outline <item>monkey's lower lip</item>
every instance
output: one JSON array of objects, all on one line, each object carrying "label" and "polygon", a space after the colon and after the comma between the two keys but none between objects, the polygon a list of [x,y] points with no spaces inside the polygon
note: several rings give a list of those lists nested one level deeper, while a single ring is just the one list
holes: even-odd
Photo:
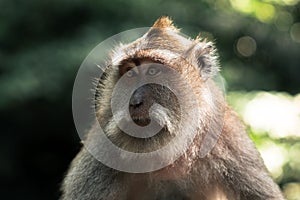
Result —
[{"label": "monkey's lower lip", "polygon": [[134,118],[132,118],[135,123],[140,126],[147,126],[150,122],[151,120],[148,118],[132,117]]}]

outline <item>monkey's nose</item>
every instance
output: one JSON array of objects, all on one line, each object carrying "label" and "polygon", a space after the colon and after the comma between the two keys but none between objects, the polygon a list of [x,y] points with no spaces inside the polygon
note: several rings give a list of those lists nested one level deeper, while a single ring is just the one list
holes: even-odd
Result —
[{"label": "monkey's nose", "polygon": [[143,104],[143,100],[141,96],[140,95],[136,95],[134,94],[131,98],[129,103],[131,107],[135,108],[139,107]]},{"label": "monkey's nose", "polygon": [[131,107],[136,108],[137,108],[143,105],[145,96],[145,91],[143,87],[139,88],[133,93],[133,94],[131,98],[129,103]]},{"label": "monkey's nose", "polygon": [[131,98],[130,101],[130,106],[134,108],[140,107],[143,103],[142,99],[140,98]]}]

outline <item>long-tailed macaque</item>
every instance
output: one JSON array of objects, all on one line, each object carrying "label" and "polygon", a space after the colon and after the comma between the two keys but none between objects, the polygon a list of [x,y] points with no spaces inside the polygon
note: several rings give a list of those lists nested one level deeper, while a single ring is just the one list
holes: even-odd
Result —
[{"label": "long-tailed macaque", "polygon": [[[62,200],[180,200],[259,200],[284,199],[279,188],[269,175],[259,153],[248,136],[243,125],[236,114],[228,105],[222,97],[222,92],[216,85],[213,78],[218,71],[218,64],[216,52],[212,43],[200,38],[190,39],[182,36],[179,31],[168,17],[160,17],[144,36],[131,43],[117,47],[111,57],[113,63],[104,76],[101,77],[97,88],[96,102],[97,118],[108,138],[116,145],[128,151],[141,153],[150,152],[167,144],[169,140],[178,135],[181,129],[177,127],[180,120],[185,120],[185,126],[196,126],[190,130],[194,131],[195,136],[185,152],[171,164],[155,171],[140,173],[123,172],[109,167],[98,161],[84,146],[73,161],[62,185]],[[156,68],[154,64],[161,64],[169,67],[183,76],[191,87],[191,90],[180,90],[181,82],[176,83],[183,96],[183,105],[181,105],[171,90],[158,84],[146,84],[137,89],[130,98],[129,109],[133,121],[140,126],[145,126],[150,123],[149,110],[154,103],[161,105],[153,109],[154,115],[163,127],[159,133],[151,138],[138,138],[125,134],[112,119],[111,102],[113,89],[117,81],[124,75],[129,80],[135,76],[154,76],[165,72]],[[212,149],[202,156],[200,150],[206,135],[216,132],[220,132]],[[186,113],[194,112],[195,107],[191,106],[192,100],[196,100],[199,114],[196,118],[181,119],[179,113],[180,108],[185,108]],[[84,143],[95,143],[93,136],[97,134],[95,130],[91,128]]]}]

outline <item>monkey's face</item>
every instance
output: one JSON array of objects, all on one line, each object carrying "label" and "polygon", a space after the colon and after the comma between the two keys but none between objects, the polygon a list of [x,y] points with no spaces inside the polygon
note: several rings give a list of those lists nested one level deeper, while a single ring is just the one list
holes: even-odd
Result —
[{"label": "monkey's face", "polygon": [[[110,63],[111,68],[102,82],[102,91],[100,88],[100,95],[98,115],[100,124],[106,127],[104,131],[112,142],[123,149],[136,152],[149,152],[161,148],[179,135],[185,135],[189,137],[191,133],[197,133],[199,129],[205,129],[205,127],[213,114],[215,105],[211,98],[211,94],[209,88],[206,83],[210,82],[210,78],[217,70],[216,61],[212,44],[198,39],[191,40],[180,35],[175,28],[171,26],[168,28],[151,28],[144,36],[129,44],[120,46],[113,50],[111,57]],[[152,133],[149,127],[154,127]],[[159,132],[156,126],[159,125]],[[175,145],[174,148],[180,148]]]},{"label": "monkey's face", "polygon": [[[156,23],[141,37],[130,43],[121,43],[112,49],[108,48],[100,52],[105,54],[99,57],[106,59],[96,64],[100,69],[96,75],[100,76],[96,83],[96,87],[90,96],[95,98],[95,109],[89,111],[96,111],[93,120],[99,123],[94,123],[84,142],[97,158],[105,163],[118,169],[120,165],[128,171],[140,172],[151,171],[171,164],[181,156],[190,161],[197,155],[200,146],[206,150],[204,154],[209,151],[218,137],[218,132],[222,123],[221,107],[224,103],[218,100],[220,95],[213,83],[212,78],[218,70],[215,52],[212,43],[199,38],[193,39],[183,36],[166,18]],[[98,60],[99,53],[90,57]],[[94,64],[89,60],[86,64],[90,67]],[[90,77],[90,71],[86,71],[86,76]],[[136,162],[136,168],[131,165]],[[208,145],[204,146],[206,140]],[[194,156],[183,156],[190,154]],[[81,82],[77,83],[81,87]]]},{"label": "monkey's face", "polygon": [[[119,73],[120,77],[123,77],[124,82],[132,86],[137,88],[133,93],[129,101],[129,112],[132,119],[137,125],[141,126],[145,126],[149,124],[151,120],[150,117],[150,109],[153,108],[153,105],[160,105],[160,108],[156,108],[151,112],[155,112],[156,120],[159,120],[161,126],[166,127],[166,122],[162,122],[159,118],[158,113],[162,110],[158,110],[162,107],[166,110],[168,110],[168,114],[166,113],[164,114],[174,119],[172,120],[177,120],[179,114],[180,106],[177,99],[176,95],[165,85],[157,83],[167,78],[171,79],[170,73],[172,69],[159,63],[154,62],[148,59],[141,60],[136,60],[124,63],[119,68]],[[143,82],[152,82],[150,83],[143,84]],[[139,88],[138,85],[142,85]],[[171,115],[177,115],[175,116],[169,116]]]},{"label": "monkey's face", "polygon": [[[114,99],[113,91],[108,95],[101,95],[106,98],[106,102],[112,102],[112,108],[113,112],[109,114],[100,112],[100,116],[105,115],[108,122],[105,131],[113,143],[122,148],[130,151],[139,152],[150,152],[161,148],[167,144],[175,137],[186,134],[183,130],[183,126],[190,127],[198,123],[195,113],[198,106],[198,99],[190,84],[193,80],[187,80],[183,77],[184,73],[173,66],[167,66],[149,59],[144,59],[127,60],[123,62],[118,66],[113,68],[113,73],[108,75],[107,80],[112,80],[111,77],[115,77],[115,83],[110,87],[117,92],[118,97]],[[106,105],[102,99],[100,99],[100,104]],[[129,102],[123,103],[127,97]],[[193,84],[196,89],[198,84]],[[135,128],[137,126],[142,128]]]}]

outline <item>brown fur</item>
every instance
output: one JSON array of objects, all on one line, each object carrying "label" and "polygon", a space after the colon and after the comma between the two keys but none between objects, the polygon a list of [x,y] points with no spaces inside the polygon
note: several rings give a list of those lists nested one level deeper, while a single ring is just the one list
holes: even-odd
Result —
[{"label": "brown fur", "polygon": [[[97,100],[98,118],[100,125],[105,128],[106,133],[113,143],[126,150],[136,152],[148,152],[164,145],[166,141],[180,133],[176,132],[176,125],[179,120],[177,102],[169,91],[152,85],[147,88],[150,97],[157,100],[172,111],[164,121],[166,127],[158,136],[149,140],[135,139],[123,133],[111,119],[112,115],[110,109],[111,93],[118,78],[126,72],[128,68],[147,63],[160,63],[174,69],[182,75],[192,87],[190,92],[181,88],[183,83],[178,82],[177,85],[186,99],[185,104],[189,112],[195,108],[189,106],[191,93],[195,94],[200,112],[200,119],[198,123],[190,119],[182,119],[189,121],[192,126],[197,124],[197,133],[187,151],[171,165],[157,171],[139,174],[121,172],[110,168],[97,161],[84,147],[72,163],[64,182],[62,200],[79,200],[83,199],[90,200],[114,199],[141,200],[163,199],[216,200],[258,200],[275,199],[282,200],[283,197],[278,187],[270,177],[256,148],[247,135],[244,127],[235,113],[226,103],[220,91],[212,79],[218,70],[217,57],[212,43],[200,39],[190,40],[180,35],[170,19],[166,17],[162,17],[155,22],[153,26],[143,37],[129,44],[117,47],[112,54],[112,66],[99,89],[100,96]],[[204,157],[200,157],[200,151],[205,137],[210,129],[217,131],[218,127],[222,127],[220,136],[214,148]],[[102,145],[95,143],[95,138],[97,134],[94,129],[91,129],[85,142],[87,144]],[[212,95],[210,100],[207,95]],[[160,114],[158,109],[158,118]]]},{"label": "brown fur", "polygon": [[153,26],[151,27],[156,28],[162,29],[167,28],[171,29],[175,31],[176,31],[180,30],[178,29],[174,26],[173,21],[169,18],[164,16],[160,18],[153,24]]}]

